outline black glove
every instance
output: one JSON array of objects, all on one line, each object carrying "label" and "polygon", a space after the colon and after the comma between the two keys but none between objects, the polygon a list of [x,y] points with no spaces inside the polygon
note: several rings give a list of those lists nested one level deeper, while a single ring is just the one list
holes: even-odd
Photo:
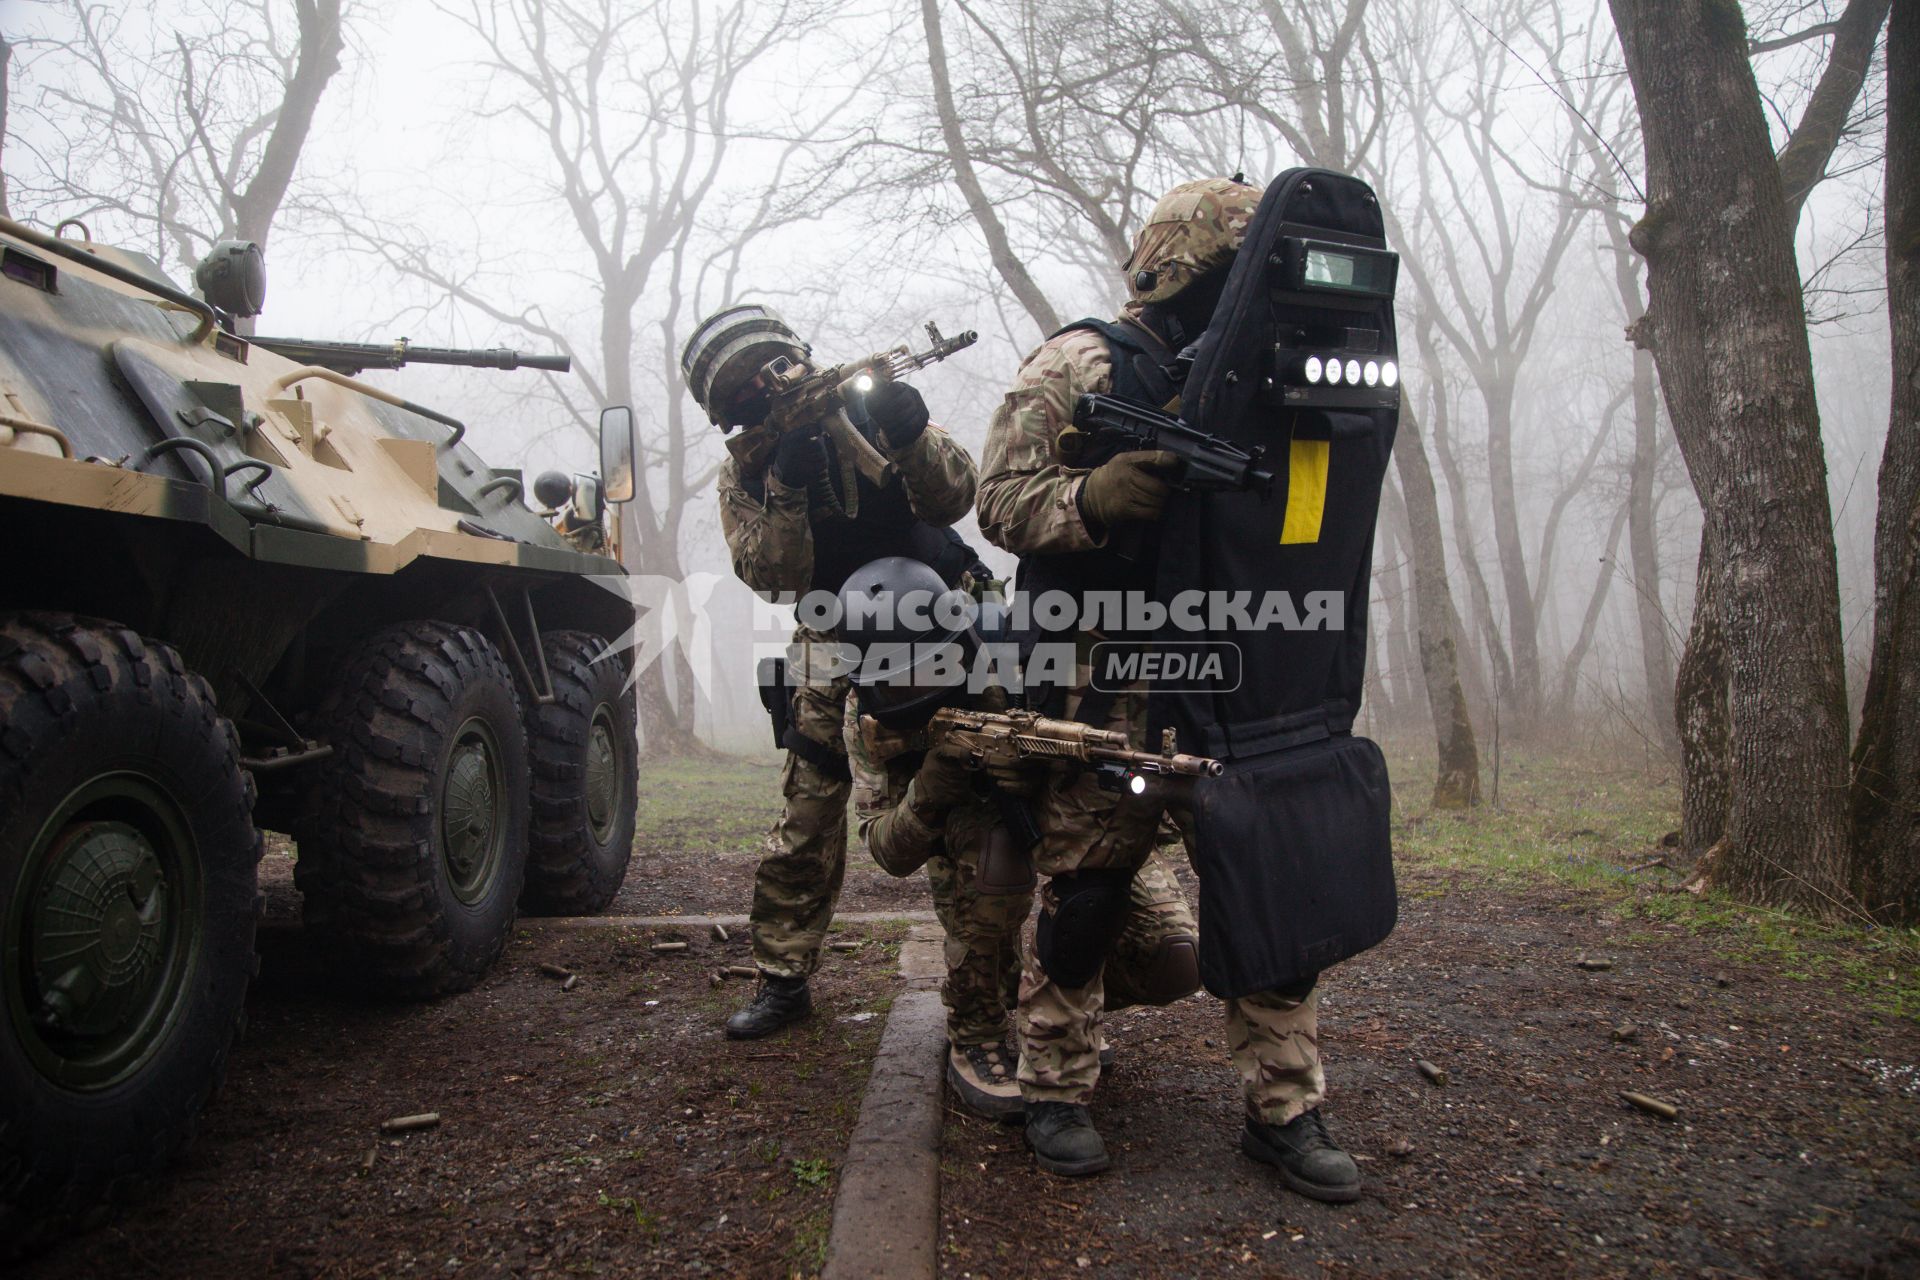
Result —
[{"label": "black glove", "polygon": [[896,451],[906,448],[919,438],[929,424],[929,414],[922,396],[913,386],[897,382],[885,382],[866,396],[866,408],[871,419],[881,432],[888,447]]},{"label": "black glove", "polygon": [[822,429],[816,424],[808,427],[792,429],[782,434],[775,447],[772,469],[781,483],[791,489],[806,489],[824,473],[828,462]]}]

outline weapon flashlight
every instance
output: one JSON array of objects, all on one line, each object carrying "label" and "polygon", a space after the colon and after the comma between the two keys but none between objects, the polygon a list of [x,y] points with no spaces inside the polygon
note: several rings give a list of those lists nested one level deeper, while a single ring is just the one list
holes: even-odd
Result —
[{"label": "weapon flashlight", "polygon": [[862,373],[853,378],[852,385],[854,390],[862,394],[870,392],[874,386],[874,377],[869,373]]}]

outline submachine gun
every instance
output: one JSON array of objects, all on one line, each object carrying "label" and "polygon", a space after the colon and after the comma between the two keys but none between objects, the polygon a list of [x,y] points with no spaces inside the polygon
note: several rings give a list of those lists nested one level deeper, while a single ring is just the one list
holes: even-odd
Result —
[{"label": "submachine gun", "polygon": [[1082,393],[1075,402],[1073,425],[1061,431],[1055,444],[1062,462],[1088,468],[1123,452],[1139,450],[1165,451],[1180,459],[1182,467],[1173,487],[1190,491],[1256,491],[1264,498],[1271,494],[1275,473],[1260,466],[1265,450],[1259,447],[1248,449],[1197,430],[1178,418],[1116,396]]},{"label": "submachine gun", "polygon": [[341,374],[354,375],[370,368],[390,370],[411,364],[431,364],[507,370],[526,368],[565,373],[571,370],[570,356],[528,354],[505,348],[463,349],[416,346],[403,337],[391,343],[351,343],[291,338],[252,336],[245,340],[305,365],[324,367]]}]

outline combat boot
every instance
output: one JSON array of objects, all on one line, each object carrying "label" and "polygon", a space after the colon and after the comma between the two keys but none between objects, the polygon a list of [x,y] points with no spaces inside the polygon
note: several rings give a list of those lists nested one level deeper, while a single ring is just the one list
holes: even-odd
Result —
[{"label": "combat boot", "polygon": [[811,1000],[807,979],[764,975],[760,986],[753,999],[746,1007],[729,1017],[725,1025],[725,1033],[729,1039],[752,1039],[762,1037],[809,1016],[811,1012]]},{"label": "combat boot", "polygon": [[1251,1118],[1247,1120],[1241,1143],[1244,1154],[1278,1168],[1286,1185],[1303,1196],[1331,1203],[1347,1203],[1359,1198],[1361,1187],[1360,1173],[1354,1160],[1331,1140],[1317,1109],[1307,1111],[1284,1126],[1273,1126]]},{"label": "combat boot", "polygon": [[1103,1141],[1091,1122],[1089,1109],[1086,1105],[1043,1101],[1025,1103],[1026,1139],[1042,1169],[1062,1176],[1078,1177],[1097,1173],[1109,1168],[1110,1160]]},{"label": "combat boot", "polygon": [[955,1096],[966,1109],[981,1117],[998,1120],[1011,1120],[1021,1115],[1023,1106],[1017,1080],[1017,1057],[1006,1044],[950,1046],[945,1077]]}]

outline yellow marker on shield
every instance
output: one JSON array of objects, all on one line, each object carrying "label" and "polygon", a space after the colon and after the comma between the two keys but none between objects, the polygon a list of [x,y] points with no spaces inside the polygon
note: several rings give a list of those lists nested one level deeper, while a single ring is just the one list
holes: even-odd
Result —
[{"label": "yellow marker on shield", "polygon": [[1329,466],[1330,440],[1294,438],[1291,442],[1287,502],[1279,541],[1281,545],[1314,543],[1318,541],[1324,514]]}]

